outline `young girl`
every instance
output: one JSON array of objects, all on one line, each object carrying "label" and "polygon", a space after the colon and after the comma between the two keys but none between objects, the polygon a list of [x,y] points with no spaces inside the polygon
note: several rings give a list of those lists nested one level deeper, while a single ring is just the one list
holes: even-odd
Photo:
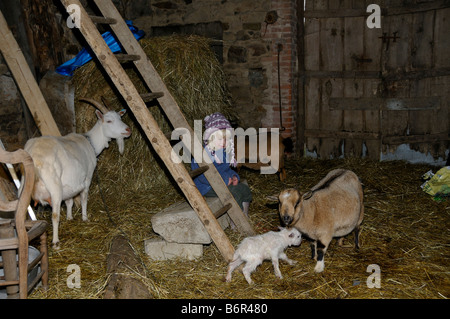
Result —
[{"label": "young girl", "polygon": [[[205,127],[205,131],[203,137],[205,145],[205,149],[219,173],[242,210],[248,217],[249,204],[252,199],[252,195],[249,186],[240,182],[240,177],[231,167],[237,165],[234,155],[234,151],[233,130],[229,122],[222,113],[218,112],[205,117],[204,121]],[[212,197],[217,196],[205,176],[202,174],[195,178],[194,181],[201,194],[207,197]],[[193,158],[190,165],[193,170],[199,167]]]}]

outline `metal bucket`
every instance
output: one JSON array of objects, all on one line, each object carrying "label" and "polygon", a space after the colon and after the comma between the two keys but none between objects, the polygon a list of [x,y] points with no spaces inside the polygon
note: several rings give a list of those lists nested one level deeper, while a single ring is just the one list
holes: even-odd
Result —
[{"label": "metal bucket", "polygon": [[[28,259],[29,263],[37,257],[40,253],[40,251],[34,247],[30,246],[28,248]],[[28,284],[29,284],[35,279],[38,274],[40,270],[40,267],[38,263],[29,273],[28,276]],[[5,299],[7,298],[6,287],[7,286],[1,286],[0,289],[0,299]],[[0,268],[0,276],[4,276],[4,272],[3,268]],[[0,253],[0,262],[2,261],[2,257]],[[18,260],[18,255],[16,255],[16,260]]]}]

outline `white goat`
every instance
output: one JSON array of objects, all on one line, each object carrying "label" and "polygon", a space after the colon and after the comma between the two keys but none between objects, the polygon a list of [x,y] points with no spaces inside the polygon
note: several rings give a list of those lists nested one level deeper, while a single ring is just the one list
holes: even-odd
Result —
[{"label": "white goat", "polygon": [[308,192],[302,195],[297,189],[287,189],[282,191],[278,196],[279,202],[279,212],[281,219],[286,226],[291,226],[296,228],[305,236],[313,240],[312,251],[312,257],[318,261],[315,267],[315,272],[322,272],[324,269],[324,255],[333,237],[342,237],[354,231],[355,235],[355,246],[359,249],[359,238],[360,225],[363,219],[364,212],[362,184],[356,174],[351,171],[342,169],[336,169],[331,171],[316,185]]},{"label": "white goat", "polygon": [[99,119],[92,129],[83,135],[75,133],[71,133],[63,137],[45,136],[29,139],[24,148],[32,157],[35,165],[36,175],[36,182],[32,194],[32,198],[44,205],[50,204],[52,206],[53,246],[58,249],[59,242],[58,231],[61,203],[64,199],[67,209],[67,219],[72,221],[73,198],[80,194],[82,211],[82,219],[87,222],[87,205],[88,193],[93,173],[95,169],[98,155],[109,146],[110,139],[116,139],[119,147],[119,152],[123,154],[124,146],[123,138],[131,136],[131,130],[120,118],[126,113],[125,109],[118,112],[110,111],[103,105],[91,99],[80,99],[92,104],[98,108],[95,112]]},{"label": "white goat", "polygon": [[227,283],[231,281],[232,273],[238,266],[244,262],[247,262],[243,269],[243,273],[245,278],[250,285],[252,282],[250,275],[264,260],[272,260],[272,262],[276,276],[282,280],[282,276],[279,267],[278,259],[282,259],[291,265],[296,262],[287,257],[284,251],[288,246],[298,246],[301,242],[301,234],[297,229],[293,228],[291,229],[283,228],[278,232],[271,231],[263,234],[245,238],[239,245],[234,254],[232,262],[230,262],[228,272],[226,278]]}]

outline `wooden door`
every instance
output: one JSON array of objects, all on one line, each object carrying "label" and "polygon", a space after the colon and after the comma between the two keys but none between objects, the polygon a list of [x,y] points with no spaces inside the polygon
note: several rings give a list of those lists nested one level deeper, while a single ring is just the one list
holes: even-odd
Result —
[{"label": "wooden door", "polygon": [[444,33],[450,29],[450,9],[444,1],[433,1],[405,6],[400,0],[378,2],[381,9],[381,28],[369,28],[366,22],[368,15],[367,6],[375,1],[329,0],[313,1],[306,0],[304,34],[305,64],[305,143],[307,151],[321,158],[333,158],[344,156],[368,157],[379,160],[385,152],[393,152],[401,144],[407,145],[412,149],[444,158],[449,138],[449,121],[450,37]]}]

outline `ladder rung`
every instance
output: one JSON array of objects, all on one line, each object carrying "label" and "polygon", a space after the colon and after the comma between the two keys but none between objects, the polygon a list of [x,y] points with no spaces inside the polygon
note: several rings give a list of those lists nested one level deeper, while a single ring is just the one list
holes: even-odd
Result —
[{"label": "ladder rung", "polygon": [[233,204],[229,203],[227,204],[214,213],[214,217],[217,219],[218,218],[228,211],[232,206],[232,205]]},{"label": "ladder rung", "polygon": [[146,93],[140,94],[140,95],[144,102],[149,102],[153,100],[161,97],[165,95],[164,94],[163,92],[153,92],[151,93]]},{"label": "ladder rung", "polygon": [[119,62],[124,62],[135,61],[140,60],[141,57],[139,55],[135,55],[125,54],[117,53],[119,54],[115,54],[116,57]]},{"label": "ladder rung", "polygon": [[196,169],[189,172],[189,173],[191,177],[192,178],[193,178],[204,173],[205,172],[209,169],[209,166],[204,166],[200,167]]},{"label": "ladder rung", "polygon": [[[164,134],[164,135],[170,142],[172,139],[172,135],[175,130],[176,133],[175,129],[174,131],[170,131]],[[175,135],[173,139],[178,141],[178,140],[182,141],[183,140],[183,136],[180,132],[180,134]]]},{"label": "ladder rung", "polygon": [[113,18],[104,17],[100,16],[89,16],[92,21],[92,22],[100,24],[116,24],[117,22],[117,20]]}]

